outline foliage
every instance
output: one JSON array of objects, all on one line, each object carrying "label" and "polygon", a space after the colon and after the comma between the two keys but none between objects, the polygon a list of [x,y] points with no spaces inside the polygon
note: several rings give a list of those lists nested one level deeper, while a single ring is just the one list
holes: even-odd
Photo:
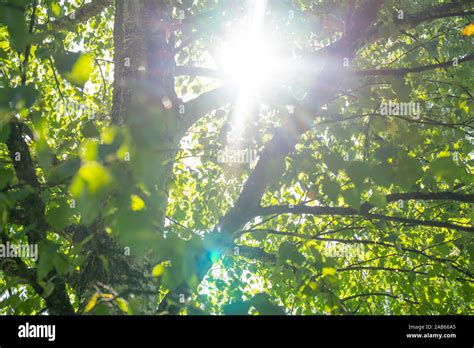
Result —
[{"label": "foliage", "polygon": [[[114,28],[115,11],[128,10],[123,1],[61,2],[53,0],[0,1],[0,218],[2,243],[38,244],[39,260],[0,258],[0,314],[128,313],[215,314],[466,314],[472,311],[474,241],[472,237],[473,100],[472,93],[472,2],[383,0],[372,19],[363,1],[304,0],[269,2],[265,22],[279,43],[278,56],[290,58],[291,78],[272,82],[261,92],[252,96],[253,106],[243,125],[241,141],[259,153],[258,163],[218,163],[218,152],[225,147],[236,108],[235,87],[224,78],[208,78],[212,70],[190,68],[207,66],[215,46],[226,42],[229,32],[238,28],[247,8],[243,2],[207,0],[161,2],[167,15],[150,42],[144,33],[146,48],[157,51],[147,67],[148,79],[126,73],[140,70],[136,59],[122,69],[117,67],[124,55],[142,52],[124,45]],[[380,105],[390,103],[420,103],[421,115],[381,114]],[[173,93],[159,94],[171,77]],[[171,67],[171,76],[152,71]],[[118,117],[116,110],[131,102]],[[289,113],[289,105],[296,106],[295,113]],[[119,76],[125,87],[113,80]]]}]

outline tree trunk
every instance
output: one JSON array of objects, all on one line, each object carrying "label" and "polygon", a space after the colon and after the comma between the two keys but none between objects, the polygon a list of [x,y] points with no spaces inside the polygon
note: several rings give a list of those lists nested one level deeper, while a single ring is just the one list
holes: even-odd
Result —
[{"label": "tree trunk", "polygon": [[[131,167],[134,168],[132,176],[139,176],[152,196],[147,207],[153,214],[156,233],[163,233],[164,229],[169,185],[179,140],[175,137],[177,125],[177,110],[178,100],[174,91],[174,80],[170,74],[174,65],[174,58],[169,54],[165,25],[168,11],[162,1],[151,0],[140,0],[132,1],[116,0],[115,5],[114,41],[115,48],[114,59],[114,84],[112,114],[112,124],[118,126],[128,126],[132,139],[132,146],[130,154]],[[108,255],[109,267],[108,273],[101,270],[100,260],[92,261],[82,274],[79,283],[85,286],[82,298],[84,302],[95,292],[89,286],[98,282],[108,285],[113,289],[125,289],[126,294],[133,294],[140,304],[139,314],[157,314],[157,287],[150,271],[153,266],[144,254],[133,257],[124,255],[123,246],[116,243],[104,232],[100,222],[95,227],[96,242],[103,251],[102,255]],[[154,132],[152,141],[143,136],[143,132]],[[87,275],[94,274],[89,280]]]}]

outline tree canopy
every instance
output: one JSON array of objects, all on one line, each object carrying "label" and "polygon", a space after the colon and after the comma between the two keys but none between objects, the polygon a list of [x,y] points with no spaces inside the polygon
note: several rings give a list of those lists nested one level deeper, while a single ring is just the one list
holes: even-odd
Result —
[{"label": "tree canopy", "polygon": [[[468,314],[472,312],[474,242],[473,237],[473,68],[474,0],[389,0],[247,0],[91,0],[8,0],[0,1],[0,313],[5,314],[402,314]],[[12,248],[24,245],[37,249],[37,257],[11,254]]]}]

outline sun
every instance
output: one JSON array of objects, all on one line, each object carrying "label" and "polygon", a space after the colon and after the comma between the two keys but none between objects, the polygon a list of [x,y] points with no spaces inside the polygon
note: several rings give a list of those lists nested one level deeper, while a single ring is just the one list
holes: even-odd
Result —
[{"label": "sun", "polygon": [[236,84],[243,89],[257,91],[270,82],[279,71],[278,57],[274,45],[271,40],[260,33],[255,33],[248,32],[234,38],[224,43],[219,60],[221,63],[222,72],[227,76],[231,83]]},{"label": "sun", "polygon": [[279,65],[272,41],[265,38],[262,33],[254,31],[248,31],[232,38],[224,43],[219,59],[220,63],[220,69],[226,77],[226,83],[230,84],[238,90],[232,122],[232,132],[230,137],[234,139],[239,139],[242,133],[245,123],[251,118],[256,117],[254,108],[260,98],[272,84],[274,78],[278,75]]},{"label": "sun", "polygon": [[216,61],[220,70],[226,78],[226,82],[237,88],[239,92],[235,104],[232,122],[233,134],[237,140],[250,117],[256,117],[254,107],[258,98],[284,74],[286,64],[278,54],[278,44],[272,35],[265,31],[266,0],[254,0],[248,2],[248,14],[238,27],[229,28],[231,33],[217,50]]},{"label": "sun", "polygon": [[232,28],[231,34],[227,40],[220,47],[217,59],[223,73],[229,78],[232,83],[237,84],[243,89],[250,90],[254,92],[262,87],[272,79],[279,69],[278,56],[276,49],[276,43],[264,30],[264,24],[267,7],[267,2],[264,0],[254,0],[247,3],[248,12],[240,27],[236,28]]}]

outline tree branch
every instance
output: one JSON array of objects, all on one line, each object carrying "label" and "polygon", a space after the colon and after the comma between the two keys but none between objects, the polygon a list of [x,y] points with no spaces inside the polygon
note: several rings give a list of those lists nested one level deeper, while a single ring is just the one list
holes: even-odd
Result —
[{"label": "tree branch", "polygon": [[48,24],[51,26],[52,31],[57,31],[72,27],[85,22],[91,18],[99,14],[107,7],[111,5],[115,1],[111,0],[95,0],[91,2],[84,5],[78,9],[68,16],[63,17]]},{"label": "tree branch", "polygon": [[[409,29],[413,28],[423,23],[432,21],[438,19],[461,16],[464,16],[472,14],[472,5],[474,0],[467,0],[441,4],[423,9],[417,12],[409,14],[405,14],[403,19],[399,19],[397,14],[393,15],[393,19],[399,26],[400,30]],[[370,42],[380,37],[380,28],[384,25],[384,21],[379,21],[372,29],[367,36],[368,41]]]},{"label": "tree branch", "polygon": [[[253,260],[257,260],[265,263],[269,263],[274,264],[277,259],[276,255],[267,252],[260,248],[243,245],[238,245],[239,256],[242,256]],[[346,267],[337,269],[338,272],[343,272],[357,270],[363,270],[386,271],[406,273],[411,272],[416,274],[427,275],[427,272],[417,271],[413,269],[402,269],[385,267],[371,266],[364,266],[352,265]],[[455,279],[462,281],[470,282],[473,277],[471,273],[465,271],[456,266],[451,263],[451,265],[461,273],[469,277],[470,279],[459,277]],[[407,249],[406,250],[419,253],[425,256],[430,259],[434,258],[420,251]],[[446,276],[439,275],[440,278],[446,279]],[[443,261],[443,259],[438,259],[439,263]],[[451,260],[446,260],[447,263]]]},{"label": "tree branch", "polygon": [[[20,279],[20,282],[31,286],[37,294],[43,298],[49,311],[49,314],[56,315],[71,315],[75,313],[70,303],[66,292],[64,283],[58,278],[56,278],[52,281],[54,285],[54,289],[48,296],[44,293],[44,289],[38,282],[36,276],[36,270],[28,268],[26,264],[19,258],[0,258],[0,269],[8,276],[15,279]],[[4,235],[2,238],[3,243],[7,242]]]},{"label": "tree branch", "polygon": [[[450,191],[445,191],[443,192],[419,192],[397,193],[389,194],[385,196],[386,202],[392,202],[402,200],[412,200],[435,201],[441,200],[444,201],[454,201],[468,203],[474,203],[474,194],[466,194],[458,193]],[[366,202],[361,205],[361,211],[367,211],[374,207],[370,203]]]},{"label": "tree branch", "polygon": [[390,216],[379,214],[364,213],[348,207],[338,207],[316,206],[298,205],[290,207],[291,206],[285,205],[277,206],[261,207],[255,210],[252,217],[259,216],[264,216],[272,214],[307,214],[321,216],[325,215],[338,216],[361,216],[370,219],[399,222],[411,225],[437,227],[469,232],[474,232],[474,226],[466,226],[439,221],[413,219],[407,218]]},{"label": "tree branch", "polygon": [[[294,148],[301,135],[309,129],[316,113],[322,105],[333,97],[339,83],[344,78],[343,63],[343,58],[353,56],[362,42],[365,33],[372,24],[383,1],[366,1],[361,4],[355,13],[353,22],[344,36],[338,41],[318,51],[322,58],[320,70],[310,72],[316,82],[304,101],[296,108],[294,117],[287,120],[268,143],[259,155],[259,160],[243,187],[242,191],[234,206],[220,221],[216,228],[232,235],[254,215],[254,210],[258,208],[261,199],[269,183],[281,176],[285,168],[284,159]],[[331,84],[326,83],[331,80]]]},{"label": "tree branch", "polygon": [[363,297],[380,296],[384,296],[393,298],[398,299],[402,299],[407,302],[413,304],[419,304],[419,302],[418,301],[414,301],[407,298],[404,298],[400,295],[396,295],[388,293],[373,292],[371,293],[358,294],[350,296],[340,299],[341,303],[349,300],[358,298]]},{"label": "tree branch", "polygon": [[177,137],[182,137],[190,127],[202,117],[230,102],[235,94],[236,92],[224,86],[223,86],[204,93],[193,99],[181,105],[184,107],[184,113],[179,125]]},{"label": "tree branch", "polygon": [[458,1],[449,3],[442,4],[425,9],[416,13],[406,15],[406,19],[398,20],[398,17],[396,22],[398,22],[412,28],[424,22],[430,21],[438,19],[459,16],[465,16],[473,14],[473,11],[463,11],[463,9],[466,10],[472,9],[473,0],[466,0],[462,1]]},{"label": "tree branch", "polygon": [[[14,118],[9,121],[10,132],[6,142],[8,152],[13,164],[16,175],[20,183],[28,185],[32,188],[33,192],[26,197],[23,202],[25,209],[24,220],[22,224],[33,228],[26,232],[29,244],[36,244],[41,240],[46,239],[46,233],[48,225],[45,219],[45,206],[41,196],[41,186],[36,175],[36,168],[30,153],[28,145],[23,137],[26,132],[27,127]],[[65,285],[63,280],[56,276],[55,272],[51,272],[51,276],[54,287],[52,292],[49,296],[44,297],[49,310],[53,314],[73,314],[74,311],[68,297]],[[23,73],[21,82],[24,87],[26,83],[28,62],[30,53],[30,45],[28,45],[25,52],[25,58],[23,62]],[[25,278],[38,294],[43,296],[43,288],[30,278]],[[33,33],[37,1],[33,6],[33,12],[30,20],[29,33]],[[25,277],[31,272],[24,264],[20,263],[16,260],[17,265]]]},{"label": "tree branch", "polygon": [[[371,76],[375,75],[384,76],[391,75],[400,76],[405,75],[409,73],[416,73],[435,69],[442,68],[453,67],[454,62],[452,60],[440,63],[414,67],[394,69],[382,69],[360,70],[354,70],[349,72],[349,74],[359,76]],[[458,63],[461,63],[474,60],[474,54],[471,53],[463,57],[458,59]]]},{"label": "tree branch", "polygon": [[255,247],[248,246],[244,245],[237,245],[234,247],[238,248],[238,255],[241,256],[252,259],[268,263],[275,263],[276,261],[276,257],[274,254],[268,253],[262,249]]},{"label": "tree branch", "polygon": [[177,66],[174,68],[174,72],[175,76],[182,76],[180,75],[189,76],[199,76],[204,77],[221,79],[225,77],[225,75],[221,71],[203,67],[189,66]]},{"label": "tree branch", "polygon": [[[304,239],[316,240],[324,242],[332,242],[346,244],[351,244],[374,245],[405,251],[410,253],[414,253],[425,257],[430,260],[442,263],[450,263],[453,267],[457,267],[453,260],[430,255],[425,253],[424,251],[430,248],[443,244],[450,242],[447,241],[419,250],[411,248],[403,247],[381,241],[377,241],[361,239],[331,238],[322,237],[319,235],[311,235],[292,232],[286,232],[270,229],[254,229],[250,230],[243,231],[243,233],[259,233],[259,232],[272,234],[285,236],[289,236]],[[469,276],[472,277],[471,274],[459,268],[458,269],[460,272]]]}]

